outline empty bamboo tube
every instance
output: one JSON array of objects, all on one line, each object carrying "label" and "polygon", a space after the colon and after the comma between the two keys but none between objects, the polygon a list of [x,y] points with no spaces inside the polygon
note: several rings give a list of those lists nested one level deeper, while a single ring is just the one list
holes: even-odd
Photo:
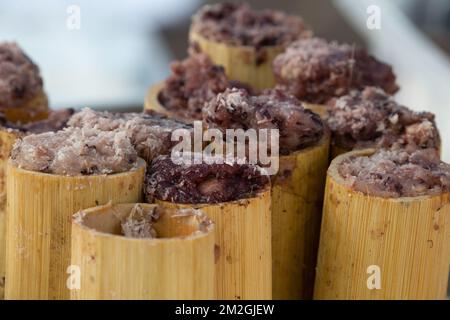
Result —
[{"label": "empty bamboo tube", "polygon": [[6,262],[6,192],[6,168],[9,156],[14,143],[19,136],[20,138],[20,132],[4,128],[1,128],[0,131],[0,299],[4,299],[5,272]]},{"label": "empty bamboo tube", "polygon": [[69,299],[69,291],[66,286],[67,275],[66,271],[70,263],[70,255],[71,215],[79,210],[112,201],[113,203],[128,202],[136,202],[141,200],[143,178],[146,164],[143,160],[139,159],[137,168],[124,173],[105,175],[63,176],[24,170],[18,168],[9,160],[7,170],[7,206],[6,277],[5,295],[6,299]]},{"label": "empty bamboo tube", "polygon": [[201,51],[207,54],[215,64],[223,66],[229,79],[238,81],[245,84],[250,85],[253,89],[260,90],[275,86],[275,80],[272,68],[272,62],[275,57],[283,51],[284,46],[269,46],[257,49],[250,46],[234,46],[214,41],[209,40],[197,33],[191,30],[189,36],[190,42],[197,44]]},{"label": "empty bamboo tube", "polygon": [[272,237],[273,277],[273,299],[311,299],[314,283],[314,277],[321,218],[321,212],[326,172],[328,164],[329,135],[325,134],[316,146],[310,147],[287,156],[280,156],[279,173],[273,180],[272,187]]},{"label": "empty bamboo tube", "polygon": [[[150,239],[129,238],[121,235],[121,223],[130,213],[136,204],[125,204],[113,205],[109,204],[84,210],[72,220],[72,265],[80,268],[79,288],[71,290],[71,299],[95,299],[99,300],[116,299],[136,299],[140,300],[161,299],[214,299],[214,227],[210,220],[202,213],[197,211],[189,214],[166,208],[153,225],[158,238]],[[139,204],[143,210],[153,209],[157,205]]]},{"label": "empty bamboo tube", "polygon": [[216,262],[216,299],[236,300],[262,299],[266,300],[272,298],[271,235],[271,205],[270,190],[268,189],[250,198],[223,203],[194,205],[178,204],[157,200],[156,203],[169,207],[183,208],[192,206],[201,210],[207,214],[215,224]]},{"label": "empty bamboo tube", "polygon": [[48,100],[45,92],[42,91],[34,97],[30,99],[25,103],[19,107],[9,108],[2,108],[0,107],[1,111],[4,115],[5,119],[13,123],[21,123],[23,124],[36,121],[42,120],[48,117],[50,110],[48,106]]},{"label": "empty bamboo tube", "polygon": [[[374,149],[349,152],[334,159],[328,171],[324,205],[320,244],[314,298],[319,299],[442,299],[446,297],[446,292],[449,268],[450,232],[450,207],[448,194],[433,196],[386,198],[371,196],[353,190],[347,181],[339,175],[338,166],[345,159],[353,155],[371,155]],[[372,287],[376,280],[375,276],[379,281],[379,289]]]}]

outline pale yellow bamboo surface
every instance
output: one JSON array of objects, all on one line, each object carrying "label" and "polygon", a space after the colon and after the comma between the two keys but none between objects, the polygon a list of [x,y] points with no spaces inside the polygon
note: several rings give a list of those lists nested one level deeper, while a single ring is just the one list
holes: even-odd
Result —
[{"label": "pale yellow bamboo surface", "polygon": [[36,96],[30,99],[20,106],[12,108],[1,108],[1,104],[0,107],[1,111],[4,115],[7,120],[14,123],[20,123],[24,124],[30,122],[42,120],[48,117],[50,111],[48,105],[48,100],[45,92],[39,92]]},{"label": "pale yellow bamboo surface", "polygon": [[[271,203],[270,190],[267,190],[252,198],[225,203],[201,205],[194,205],[194,207],[199,208],[207,214],[215,224],[216,262],[216,299],[244,300],[253,299],[272,299],[271,234]],[[163,201],[156,202],[169,207],[188,207],[193,205],[174,204]]]},{"label": "pale yellow bamboo surface", "polygon": [[5,272],[6,262],[5,263],[6,255],[6,168],[8,159],[13,146],[15,141],[21,134],[17,131],[4,128],[0,128],[0,299],[4,299]]},{"label": "pale yellow bamboo surface", "polygon": [[256,49],[250,46],[233,46],[209,40],[195,32],[191,31],[189,35],[190,42],[198,45],[202,52],[206,53],[215,64],[223,66],[229,79],[238,81],[249,85],[256,90],[260,90],[273,87],[275,86],[275,78],[272,69],[272,63],[275,57],[283,51],[283,46],[273,46]]},{"label": "pale yellow bamboo surface", "polygon": [[[130,212],[135,204],[122,204],[120,205],[107,205],[84,210],[81,219],[74,219],[72,225],[72,265],[80,267],[80,288],[71,290],[71,299],[95,299],[99,300],[124,299],[150,300],[157,299],[214,299],[214,228],[212,223],[207,224],[206,216],[188,215],[181,215],[174,210],[168,210],[163,213],[154,225],[158,238],[154,239],[138,239],[121,236],[121,222]],[[149,204],[139,204],[145,209],[156,206]]]},{"label": "pale yellow bamboo surface", "polygon": [[273,299],[311,299],[314,282],[314,274],[319,236],[322,203],[326,172],[328,164],[329,135],[325,134],[321,141],[316,145],[287,156],[280,156],[280,171],[273,181],[272,192],[272,245],[273,267]]},{"label": "pale yellow bamboo surface", "polygon": [[47,174],[19,169],[9,161],[7,171],[7,199],[6,280],[5,293],[6,299],[69,299],[69,291],[66,286],[67,275],[66,271],[70,263],[71,216],[79,210],[112,201],[113,203],[128,202],[140,202],[142,195],[142,186],[146,162],[139,158],[138,168],[121,174],[103,175],[77,176],[72,177]]},{"label": "pale yellow bamboo surface", "polygon": [[[449,195],[396,198],[384,198],[369,196],[351,189],[347,181],[341,178],[337,170],[339,163],[351,155],[367,155],[373,153],[373,149],[349,152],[334,159],[328,171],[315,289],[315,299],[445,299],[449,269],[450,227]],[[370,275],[367,271],[368,266],[376,266],[380,267],[381,289],[368,289],[367,282]]]},{"label": "pale yellow bamboo surface", "polygon": [[150,87],[145,98],[144,105],[144,109],[147,110],[152,110],[166,115],[169,117],[174,117],[174,115],[161,104],[159,100],[159,94],[161,90],[164,86],[164,82],[163,82],[152,85],[151,87]]}]

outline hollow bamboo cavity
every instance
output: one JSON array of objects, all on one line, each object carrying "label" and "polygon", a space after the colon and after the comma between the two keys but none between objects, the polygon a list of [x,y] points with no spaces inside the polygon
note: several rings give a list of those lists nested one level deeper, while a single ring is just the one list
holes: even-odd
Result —
[{"label": "hollow bamboo cavity", "polygon": [[216,262],[215,260],[216,290],[215,298],[220,299],[236,299],[240,300],[259,299],[272,299],[271,234],[271,200],[269,187],[268,189],[251,198],[224,203],[195,205],[175,204],[163,201],[156,202],[168,207],[180,208],[193,206],[200,209],[207,214],[215,224]]},{"label": "hollow bamboo cavity", "polygon": [[145,162],[140,158],[137,168],[128,172],[110,175],[66,176],[53,175],[19,169],[9,160],[7,170],[7,199],[6,280],[5,293],[6,299],[69,299],[69,291],[65,284],[68,276],[66,271],[70,264],[70,252],[71,218],[74,213],[82,209],[109,202],[117,203],[124,202],[137,202],[141,200],[143,179],[145,168]]},{"label": "hollow bamboo cavity", "polygon": [[48,117],[50,110],[48,106],[48,100],[46,94],[42,91],[19,107],[9,108],[0,108],[5,118],[9,121],[13,123],[20,123],[24,124],[30,122],[42,120]]},{"label": "hollow bamboo cavity", "polygon": [[[72,225],[72,265],[80,268],[80,287],[71,291],[71,299],[137,299],[141,300],[158,299],[214,299],[214,226],[205,215],[181,214],[175,210],[166,209],[153,226],[159,238],[153,239],[145,239],[127,238],[121,235],[121,221],[129,215],[135,204],[122,204],[118,205],[107,205],[84,210],[79,216],[74,218]],[[156,206],[148,204],[138,204],[145,210]]]},{"label": "hollow bamboo cavity", "polygon": [[328,164],[329,134],[327,133],[316,146],[310,147],[287,156],[280,156],[279,173],[273,180],[272,189],[272,237],[273,277],[273,299],[311,299],[314,283],[314,277],[320,228],[322,203],[326,172]]},{"label": "hollow bamboo cavity", "polygon": [[207,54],[215,64],[223,66],[229,79],[234,80],[250,85],[253,89],[260,90],[275,86],[275,80],[272,68],[272,62],[277,55],[283,52],[283,46],[273,46],[258,48],[259,49],[249,46],[233,46],[218,42],[208,40],[199,34],[191,30],[189,36],[190,42],[197,44],[201,51]]},{"label": "hollow bamboo cavity", "polygon": [[352,190],[348,182],[339,175],[338,166],[346,158],[352,155],[371,155],[374,149],[349,152],[334,159],[328,171],[315,289],[315,299],[442,299],[446,297],[446,292],[449,268],[450,232],[450,214],[449,195],[394,198],[384,198],[371,196]]},{"label": "hollow bamboo cavity", "polygon": [[21,134],[17,131],[4,128],[0,128],[0,299],[4,299],[5,272],[6,262],[6,169],[9,156],[13,146],[17,138],[19,138]]}]

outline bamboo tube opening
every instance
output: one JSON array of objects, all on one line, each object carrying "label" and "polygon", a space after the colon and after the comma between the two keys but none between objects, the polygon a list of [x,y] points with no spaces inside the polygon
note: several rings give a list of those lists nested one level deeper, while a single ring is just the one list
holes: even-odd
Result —
[{"label": "bamboo tube opening", "polygon": [[223,66],[227,75],[230,80],[235,80],[248,85],[257,90],[267,89],[275,86],[275,78],[272,69],[272,62],[276,56],[284,51],[284,46],[268,46],[257,49],[251,46],[234,46],[227,44],[209,40],[198,33],[190,30],[189,35],[189,41],[198,45],[200,51],[206,53],[215,64]]},{"label": "bamboo tube opening", "polygon": [[270,186],[268,186],[252,197],[223,203],[211,204],[183,204],[157,200],[156,203],[166,207],[177,208],[193,207],[202,210],[215,224],[215,299],[247,300],[252,299],[262,299],[267,300],[272,298],[272,268],[271,263],[272,259],[271,244],[271,207]]},{"label": "bamboo tube opening", "polygon": [[[198,215],[191,213],[184,213],[173,209],[165,208],[155,219],[153,225],[158,236],[152,239],[142,239],[145,241],[151,241],[159,239],[174,239],[191,238],[212,232],[213,228],[213,224],[203,215]],[[124,219],[128,217],[136,204],[109,204],[102,206],[83,210],[78,219],[74,219],[72,222],[80,227],[91,231],[95,231],[107,235],[114,235],[123,236],[121,228],[121,224]],[[139,204],[145,211],[157,207],[157,205],[147,204]]]},{"label": "bamboo tube opening", "polygon": [[136,205],[147,211],[157,208],[155,204],[132,204],[105,205],[84,210],[74,217],[72,225],[72,265],[80,267],[80,287],[71,291],[71,299],[214,299],[214,224],[200,211],[181,211],[163,207],[153,224],[157,238],[130,238],[122,235],[121,223],[131,215]]},{"label": "bamboo tube opening", "polygon": [[328,169],[316,279],[314,295],[315,299],[444,299],[446,295],[449,270],[450,230],[450,214],[449,193],[411,197],[387,198],[368,195],[352,189],[351,183],[339,174],[338,169],[342,161],[352,156],[370,156],[376,149],[367,149],[349,152],[334,159]]},{"label": "bamboo tube opening", "polygon": [[140,201],[142,197],[142,185],[146,165],[145,161],[139,158],[135,169],[121,173],[105,175],[64,176],[24,170],[17,167],[9,160],[7,170],[7,189],[6,254],[6,278],[5,295],[6,299],[69,299],[69,291],[66,282],[68,276],[66,272],[70,262],[70,239],[71,233],[70,222],[72,214],[84,208],[107,203],[111,201],[115,203]]}]

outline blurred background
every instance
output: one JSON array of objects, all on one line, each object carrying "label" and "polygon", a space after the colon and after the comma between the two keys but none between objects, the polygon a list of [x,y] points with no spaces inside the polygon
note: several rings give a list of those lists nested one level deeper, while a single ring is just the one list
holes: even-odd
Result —
[{"label": "blurred background", "polygon": [[[219,1],[185,0],[130,0],[126,1],[50,0],[31,1],[19,0],[10,1],[0,0],[0,40],[17,41],[40,66],[45,80],[45,85],[54,108],[88,106],[101,109],[134,110],[141,109],[145,92],[150,84],[161,81],[169,74],[169,64],[173,59],[185,57],[190,17],[201,5]],[[450,91],[450,0],[336,0],[324,1],[302,0],[293,1],[287,0],[247,0],[254,8],[274,8],[301,15],[319,37],[363,45],[378,57],[394,66],[401,88],[397,96],[399,101],[416,110],[428,110],[437,114],[437,121],[444,139],[443,154],[445,161],[450,161]],[[380,7],[381,29],[369,30],[366,25],[370,4]],[[80,28],[68,28],[68,20],[73,13],[73,5],[80,10]]]}]

